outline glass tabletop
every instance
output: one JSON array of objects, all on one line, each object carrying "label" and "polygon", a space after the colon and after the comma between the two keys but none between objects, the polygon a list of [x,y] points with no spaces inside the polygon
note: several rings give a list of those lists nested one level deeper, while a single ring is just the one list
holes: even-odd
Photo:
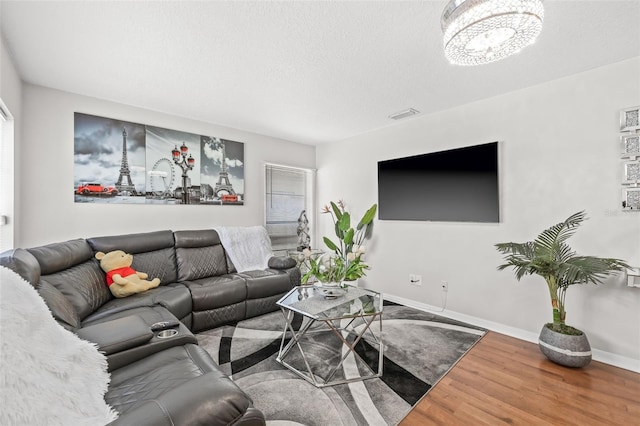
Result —
[{"label": "glass tabletop", "polygon": [[278,301],[276,305],[317,320],[327,320],[340,319],[361,316],[379,315],[383,309],[383,299],[380,293],[370,290],[357,287],[335,288],[330,289],[314,286],[300,286],[294,288]]}]

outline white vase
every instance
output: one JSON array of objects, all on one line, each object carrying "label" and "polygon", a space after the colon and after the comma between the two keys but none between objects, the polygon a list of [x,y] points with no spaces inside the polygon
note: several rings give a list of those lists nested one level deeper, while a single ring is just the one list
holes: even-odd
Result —
[{"label": "white vase", "polygon": [[319,281],[316,283],[318,287],[342,287],[342,283],[338,282],[321,282]]},{"label": "white vase", "polygon": [[343,287],[350,286],[355,287],[359,287],[359,279],[355,279],[357,280],[351,280],[349,281],[345,280],[341,283]]}]

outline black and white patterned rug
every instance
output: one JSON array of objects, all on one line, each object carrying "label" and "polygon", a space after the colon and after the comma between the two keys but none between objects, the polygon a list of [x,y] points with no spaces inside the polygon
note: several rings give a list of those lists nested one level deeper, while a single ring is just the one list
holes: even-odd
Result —
[{"label": "black and white patterned rug", "polygon": [[[384,346],[383,377],[363,381],[320,388],[315,387],[275,361],[280,345],[284,321],[282,313],[278,311],[230,325],[197,334],[200,344],[220,366],[254,400],[254,406],[263,411],[269,426],[286,425],[323,426],[328,425],[393,425],[398,423],[411,409],[485,333],[484,329],[429,313],[385,301],[383,316],[382,337]],[[337,336],[329,331],[310,334],[303,347],[311,365],[321,375],[341,360],[343,348]],[[357,346],[357,352],[375,372],[378,367],[378,346],[368,332]],[[351,377],[358,373],[371,374],[357,357],[349,356],[337,374],[337,378]],[[294,347],[286,360],[291,364],[304,368],[298,350]],[[372,327],[377,336],[379,332],[377,321]],[[298,317],[294,324],[298,328],[302,320]]]}]

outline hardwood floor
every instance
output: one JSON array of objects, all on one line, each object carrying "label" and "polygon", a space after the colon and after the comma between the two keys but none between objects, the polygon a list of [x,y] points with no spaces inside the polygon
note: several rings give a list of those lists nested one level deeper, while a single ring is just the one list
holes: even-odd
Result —
[{"label": "hardwood floor", "polygon": [[458,425],[592,425],[640,425],[640,374],[593,361],[585,368],[573,369],[560,366],[548,361],[534,344],[490,331],[416,406],[399,426]]}]

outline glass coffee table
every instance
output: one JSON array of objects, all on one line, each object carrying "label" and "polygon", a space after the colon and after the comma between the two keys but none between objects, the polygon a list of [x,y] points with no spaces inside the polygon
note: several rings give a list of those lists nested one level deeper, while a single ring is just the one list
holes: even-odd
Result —
[{"label": "glass coffee table", "polygon": [[[280,348],[276,361],[307,381],[318,387],[323,387],[381,377],[383,373],[383,345],[381,337],[382,326],[383,299],[381,294],[370,290],[356,287],[332,288],[309,286],[300,286],[292,289],[276,303],[282,310],[285,322]],[[370,359],[368,364],[358,353],[356,347],[366,335],[370,336],[369,343],[378,350],[377,361],[377,373],[374,369],[376,362]],[[302,316],[301,324],[298,317],[298,330],[294,325],[295,313]],[[324,333],[320,340],[314,340],[313,334]],[[372,325],[378,323],[378,336],[374,333]],[[295,365],[285,359],[297,357]],[[288,331],[291,337],[290,341],[285,344]],[[299,351],[292,351],[295,347]]]}]

